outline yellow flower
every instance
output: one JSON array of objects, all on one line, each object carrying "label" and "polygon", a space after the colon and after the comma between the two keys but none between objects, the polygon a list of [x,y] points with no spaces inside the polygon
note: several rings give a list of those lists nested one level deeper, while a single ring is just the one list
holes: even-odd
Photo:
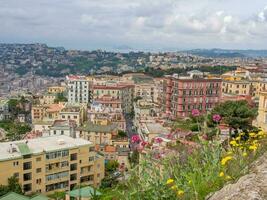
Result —
[{"label": "yellow flower", "polygon": [[234,153],[232,151],[228,151],[227,154],[228,155],[232,155]]},{"label": "yellow flower", "polygon": [[233,179],[232,178],[232,177],[228,175],[224,178],[227,180]]},{"label": "yellow flower", "polygon": [[175,186],[174,184],[171,188],[172,190],[176,190],[177,188],[176,184]]},{"label": "yellow flower", "polygon": [[230,141],[230,144],[233,146],[237,146],[237,142],[235,140],[231,140],[233,141]]},{"label": "yellow flower", "polygon": [[233,157],[231,156],[227,156],[221,160],[221,164],[224,165],[230,160],[232,160]]},{"label": "yellow flower", "polygon": [[184,193],[184,191],[182,190],[178,190],[177,194],[178,196],[182,196]]},{"label": "yellow flower", "polygon": [[248,155],[245,151],[242,155],[244,156],[242,157],[246,157]]},{"label": "yellow flower", "polygon": [[170,179],[167,180],[166,184],[168,184],[168,185],[173,183],[174,181],[174,180],[170,178]]},{"label": "yellow flower", "polygon": [[257,151],[255,150],[257,150],[257,146],[255,144],[250,146],[249,145],[249,150]]},{"label": "yellow flower", "polygon": [[234,139],[239,141],[241,138],[240,136],[239,136]]},{"label": "yellow flower", "polygon": [[249,133],[250,138],[251,137],[255,137],[256,135],[256,134],[252,132],[253,133]]}]

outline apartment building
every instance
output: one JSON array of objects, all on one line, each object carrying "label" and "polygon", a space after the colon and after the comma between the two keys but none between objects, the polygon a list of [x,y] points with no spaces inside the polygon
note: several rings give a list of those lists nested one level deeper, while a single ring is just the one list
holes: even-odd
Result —
[{"label": "apartment building", "polygon": [[66,104],[64,108],[60,111],[59,115],[59,119],[62,120],[71,120],[75,121],[77,125],[81,125],[86,119],[86,105],[84,104]]},{"label": "apartment building", "polygon": [[198,109],[201,113],[205,113],[213,108],[216,104],[220,102],[221,96],[221,82],[222,82],[220,78],[212,78],[206,77],[202,75],[196,75],[192,73],[190,76],[186,76],[180,77],[177,75],[170,76],[166,76],[163,82],[163,95],[162,106],[163,110],[172,117],[176,118],[179,117],[186,117],[190,116],[193,109]]},{"label": "apartment building", "polygon": [[245,95],[250,96],[248,95],[252,95],[252,85],[250,81],[244,80],[223,80],[222,85],[222,93],[225,94]]},{"label": "apartment building", "polygon": [[134,85],[126,84],[113,84],[111,85],[94,85],[93,88],[93,94],[94,102],[98,102],[107,107],[116,108],[120,108],[122,109],[124,113],[128,113],[132,112],[133,108],[132,102],[133,100],[134,89]]},{"label": "apartment building", "polygon": [[92,89],[91,91],[92,85],[92,79],[88,77],[82,76],[68,76],[66,77],[67,83],[68,99],[68,103],[73,104],[81,103],[88,104],[91,102],[92,98]]},{"label": "apartment building", "polygon": [[50,194],[56,191],[68,191],[80,184],[84,184],[98,186],[101,182],[104,176],[104,158],[96,153],[91,142],[78,138],[75,139],[64,135],[58,135],[60,136],[46,137],[42,137],[34,139],[1,143],[0,148],[0,176],[2,177],[0,180],[0,185],[7,185],[8,179],[9,177],[14,176],[18,178],[23,190],[26,194],[37,193],[43,193]]},{"label": "apartment building", "polygon": [[52,86],[47,88],[48,93],[53,94],[61,93],[65,92],[66,88],[62,86]]},{"label": "apartment building", "polygon": [[0,99],[0,121],[2,120],[6,120],[10,118],[9,108],[8,104],[8,100]]},{"label": "apartment building", "polygon": [[266,132],[267,130],[267,92],[262,92],[260,93],[259,104],[258,111],[257,122],[257,126],[263,128]]}]

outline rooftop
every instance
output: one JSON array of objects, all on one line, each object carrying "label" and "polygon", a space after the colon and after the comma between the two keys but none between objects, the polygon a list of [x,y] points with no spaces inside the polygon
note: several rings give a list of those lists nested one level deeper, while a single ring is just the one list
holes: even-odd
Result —
[{"label": "rooftop", "polygon": [[88,186],[86,187],[85,187],[78,189],[73,190],[69,192],[68,193],[69,196],[72,197],[77,197],[90,198],[93,197],[91,196],[95,194],[97,195],[101,195],[101,193],[95,190],[93,190],[95,189],[89,186]]},{"label": "rooftop", "polygon": [[73,138],[63,135],[59,135],[57,136],[42,137],[33,139],[8,142],[6,142],[0,143],[0,161],[3,160],[19,158],[23,156],[23,155],[32,154],[38,154],[43,152],[47,152],[59,150],[64,149],[69,149],[76,148],[80,146],[88,145],[92,144],[92,143],[83,139],[77,138]]},{"label": "rooftop", "polygon": [[105,132],[107,133],[117,130],[117,128],[118,128],[116,123],[112,123],[108,125],[103,125],[95,124],[91,122],[87,122],[89,123],[86,123],[82,126],[78,128],[81,130],[91,132],[100,132],[105,133]]},{"label": "rooftop", "polygon": [[38,195],[31,198],[20,194],[18,194],[14,192],[9,192],[9,193],[1,197],[0,196],[0,200],[48,200],[49,198],[45,196],[41,195]]}]

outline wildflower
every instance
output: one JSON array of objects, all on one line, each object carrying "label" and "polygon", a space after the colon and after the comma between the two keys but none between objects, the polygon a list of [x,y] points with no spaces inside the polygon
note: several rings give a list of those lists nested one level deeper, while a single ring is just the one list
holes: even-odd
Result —
[{"label": "wildflower", "polygon": [[251,150],[256,151],[257,149],[257,145],[253,144],[254,145],[249,146],[249,150]]},{"label": "wildflower", "polygon": [[172,190],[176,190],[177,188],[176,184],[175,186],[174,184],[171,188]]},{"label": "wildflower", "polygon": [[143,147],[147,145],[149,143],[145,141],[142,141],[141,143],[141,147],[142,145]]},{"label": "wildflower", "polygon": [[170,178],[170,179],[167,180],[166,184],[168,185],[174,183],[174,180]]},{"label": "wildflower", "polygon": [[224,172],[220,172],[219,175],[219,177],[223,177],[224,176]]},{"label": "wildflower", "polygon": [[184,195],[184,191],[182,190],[178,190],[177,195],[180,196]]},{"label": "wildflower", "polygon": [[242,157],[246,157],[248,155],[245,151],[242,155],[244,156]]},{"label": "wildflower", "polygon": [[238,141],[242,138],[239,136],[234,139],[237,141]]},{"label": "wildflower", "polygon": [[163,139],[161,138],[155,138],[155,142],[158,143],[164,142],[163,141]]},{"label": "wildflower", "polygon": [[228,175],[224,178],[227,180],[233,179],[232,178],[232,177]]},{"label": "wildflower", "polygon": [[233,141],[230,141],[230,144],[233,146],[238,146],[237,142],[235,140],[231,140]]},{"label": "wildflower", "polygon": [[217,123],[221,121],[222,117],[218,114],[214,114],[212,117],[213,121]]},{"label": "wildflower", "polygon": [[193,109],[192,112],[192,116],[194,117],[198,117],[200,115],[200,111],[197,109]]},{"label": "wildflower", "polygon": [[231,161],[233,157],[231,156],[227,156],[221,160],[221,164],[223,165],[227,165],[226,164],[230,159]]},{"label": "wildflower", "polygon": [[232,155],[233,153],[233,151],[229,151],[228,150],[227,155]]},{"label": "wildflower", "polygon": [[140,139],[139,135],[133,135],[131,138],[132,143],[136,143],[140,142],[141,139]]},{"label": "wildflower", "polygon": [[249,133],[250,138],[251,137],[255,137],[256,135],[256,134],[252,132],[253,133]]}]

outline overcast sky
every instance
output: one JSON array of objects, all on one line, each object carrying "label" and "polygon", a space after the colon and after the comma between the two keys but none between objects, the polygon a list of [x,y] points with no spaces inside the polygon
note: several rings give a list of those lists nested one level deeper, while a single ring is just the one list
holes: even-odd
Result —
[{"label": "overcast sky", "polygon": [[31,43],[35,42],[46,43],[51,46],[61,46],[71,49],[111,49],[119,47],[132,47],[133,49],[148,50],[175,50],[197,48],[202,48],[267,49],[267,0],[0,0],[0,42],[17,43]]}]

